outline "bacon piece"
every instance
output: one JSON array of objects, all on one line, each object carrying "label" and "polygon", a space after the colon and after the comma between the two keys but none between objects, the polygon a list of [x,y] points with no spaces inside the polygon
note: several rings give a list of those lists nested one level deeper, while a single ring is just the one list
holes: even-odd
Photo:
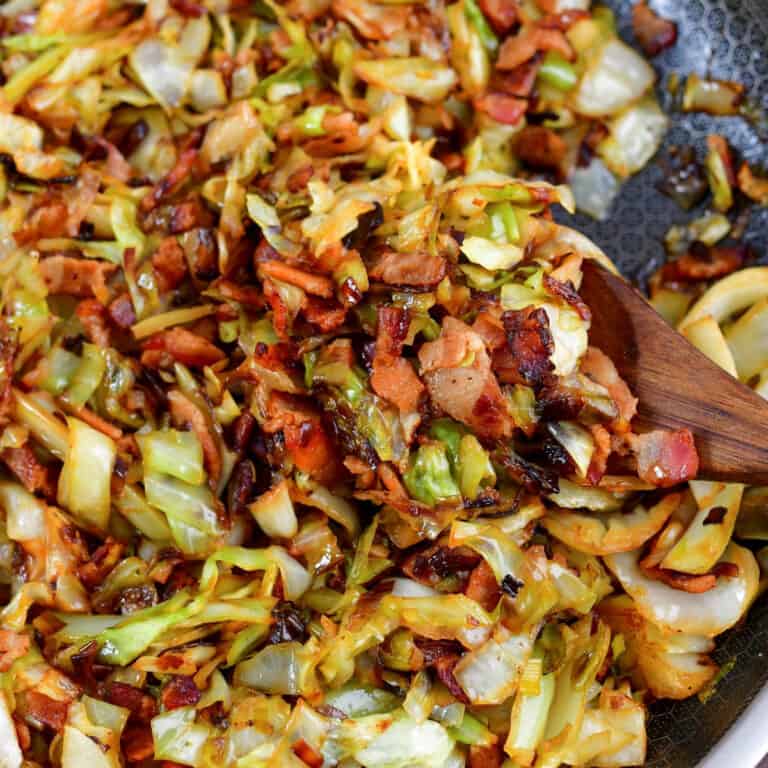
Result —
[{"label": "bacon piece", "polygon": [[108,326],[108,310],[103,304],[95,299],[86,299],[79,302],[75,311],[76,315],[82,324],[88,338],[95,345],[103,349],[110,347],[110,330]]},{"label": "bacon piece", "polygon": [[67,718],[68,706],[67,702],[53,699],[35,690],[28,690],[17,697],[17,701],[20,705],[19,709],[26,719],[50,728],[57,732],[62,731]]},{"label": "bacon piece", "polygon": [[209,483],[215,488],[221,475],[222,467],[222,459],[218,447],[205,416],[198,407],[188,397],[178,390],[173,390],[168,393],[167,397],[173,421],[178,426],[186,426],[194,432],[201,444],[203,453],[205,467],[209,476]]},{"label": "bacon piece", "polygon": [[739,169],[737,176],[738,185],[740,190],[753,201],[763,206],[768,205],[768,180],[764,177],[754,175],[748,164],[744,162]]},{"label": "bacon piece", "polygon": [[125,683],[112,681],[107,684],[103,697],[110,703],[130,710],[131,714],[143,722],[148,722],[157,713],[157,705],[153,697],[145,693],[140,689]]},{"label": "bacon piece", "polygon": [[192,175],[199,155],[199,146],[203,137],[203,130],[197,127],[186,138],[175,165],[153,188],[141,201],[141,210],[147,213],[151,211],[165,198],[177,191]]},{"label": "bacon piece", "polygon": [[376,346],[373,362],[373,372],[371,378],[371,385],[375,393],[396,405],[402,413],[411,413],[417,410],[418,405],[425,388],[410,363],[401,357],[403,342],[407,335],[410,321],[409,315],[405,310],[394,307],[381,307],[378,311],[378,324]]},{"label": "bacon piece", "polygon": [[672,588],[687,592],[694,594],[700,594],[708,591],[714,588],[717,582],[717,578],[715,574],[711,573],[696,575],[684,573],[658,567],[646,567],[642,569],[644,574],[649,578],[661,581]]},{"label": "bacon piece", "polygon": [[516,153],[524,163],[532,168],[556,170],[560,168],[568,150],[565,141],[556,133],[552,130],[540,125],[528,125],[521,130],[517,136],[515,146]]},{"label": "bacon piece", "polygon": [[302,191],[307,188],[308,182],[313,178],[315,168],[310,164],[299,168],[291,173],[286,180],[286,187],[288,191],[294,194]]},{"label": "bacon piece", "polygon": [[286,449],[297,468],[314,476],[322,482],[331,482],[339,473],[339,455],[336,447],[322,424],[321,415],[309,402],[298,397],[279,392],[273,391],[267,404],[268,421],[262,426],[267,433],[283,432]]},{"label": "bacon piece", "polygon": [[485,560],[481,560],[481,562],[475,567],[470,575],[465,592],[466,596],[474,600],[487,611],[492,611],[496,606],[501,596],[501,591],[493,571]]},{"label": "bacon piece", "polygon": [[26,245],[34,242],[42,238],[52,238],[63,237],[69,234],[67,223],[69,213],[66,204],[60,199],[47,199],[31,212],[21,229],[14,233],[14,238],[19,246]]},{"label": "bacon piece", "polygon": [[694,478],[699,469],[699,458],[691,432],[687,428],[674,431],[666,430],[657,430],[634,437],[630,444],[637,457],[638,473],[640,478],[658,487],[669,487]]},{"label": "bacon piece", "polygon": [[141,359],[143,364],[149,364],[162,362],[162,357],[152,356],[145,357],[148,352],[157,352],[164,353],[168,358],[193,367],[202,367],[213,364],[225,358],[225,354],[211,342],[203,337],[184,328],[177,327],[156,334],[149,338],[143,345],[145,351]]},{"label": "bacon piece", "polygon": [[464,323],[452,317],[446,317],[440,336],[437,340],[423,344],[418,354],[423,376],[433,403],[454,418],[470,426],[479,436],[494,439],[510,436],[514,425],[498,382],[491,368],[491,361],[482,338]]},{"label": "bacon piece", "polygon": [[481,561],[481,557],[467,547],[449,547],[438,544],[431,544],[426,548],[413,553],[407,557],[401,565],[401,569],[406,576],[427,586],[434,586],[447,577],[462,574],[468,575]]},{"label": "bacon piece", "polygon": [[207,13],[205,6],[195,2],[192,0],[170,0],[170,6],[183,16],[192,18],[193,17],[201,17]]},{"label": "bacon piece", "polygon": [[163,292],[174,289],[183,281],[187,273],[187,266],[183,250],[175,237],[166,237],[161,242],[157,250],[151,257],[153,268],[158,278],[158,289]]},{"label": "bacon piece", "polygon": [[528,108],[528,100],[501,93],[489,92],[474,100],[475,109],[488,115],[499,123],[513,125],[518,123],[525,114]]},{"label": "bacon piece", "polygon": [[213,223],[213,218],[210,213],[205,207],[199,198],[195,197],[176,204],[171,207],[171,214],[169,224],[169,229],[172,234],[180,234],[196,228],[205,228],[210,227]]},{"label": "bacon piece", "polygon": [[85,298],[93,296],[105,303],[110,295],[106,283],[108,278],[116,272],[117,266],[108,262],[58,255],[54,255],[43,259],[39,263],[40,272],[50,293],[55,294],[65,294]]},{"label": "bacon piece", "polygon": [[581,372],[597,383],[605,387],[618,408],[619,415],[613,426],[624,432],[628,427],[635,415],[638,401],[633,396],[627,385],[619,375],[614,364],[603,352],[596,348],[589,347],[581,362]]},{"label": "bacon piece", "polygon": [[18,633],[7,629],[0,629],[0,672],[7,672],[10,668],[15,660],[25,655],[29,649],[31,644],[30,635]]},{"label": "bacon piece", "polygon": [[445,277],[447,267],[445,259],[437,255],[422,253],[400,253],[386,250],[377,254],[368,270],[369,277],[375,280],[379,280],[389,285],[430,286],[436,285]]},{"label": "bacon piece", "polygon": [[314,274],[288,265],[282,261],[271,261],[261,262],[258,266],[260,273],[269,277],[301,288],[308,293],[328,299],[334,295],[334,285],[331,279],[322,275]]},{"label": "bacon piece", "polygon": [[0,317],[0,425],[5,421],[11,409],[14,360],[18,347],[17,334],[13,331],[5,318]]},{"label": "bacon piece", "polygon": [[505,383],[515,383],[538,388],[553,383],[554,365],[550,359],[554,349],[554,344],[550,330],[548,316],[543,308],[527,307],[521,310],[511,310],[503,313],[502,319],[506,333],[507,346],[494,355],[494,368],[497,372],[500,380]]},{"label": "bacon piece", "polygon": [[303,739],[300,739],[293,744],[291,748],[294,754],[305,764],[311,768],[321,768],[325,761],[323,756]]},{"label": "bacon piece", "polygon": [[544,284],[549,292],[563,299],[575,309],[579,315],[581,319],[587,322],[591,321],[591,311],[584,301],[583,301],[570,280],[563,281],[556,279],[550,275],[544,275]]},{"label": "bacon piece", "polygon": [[419,637],[415,637],[415,643],[424,656],[425,665],[434,669],[439,679],[459,702],[466,704],[470,703],[466,694],[456,679],[453,673],[455,667],[461,657],[462,651],[461,646],[453,641],[434,641]]},{"label": "bacon piece", "polygon": [[123,292],[116,297],[109,305],[108,310],[110,317],[115,324],[124,330],[130,328],[137,320],[130,296],[127,292]]},{"label": "bacon piece", "polygon": [[662,283],[681,282],[694,282],[711,280],[723,277],[742,267],[749,253],[748,247],[742,243],[732,246],[708,246],[701,242],[695,240],[684,255],[677,259],[664,265],[661,270],[660,275]]},{"label": "bacon piece", "polygon": [[148,760],[154,756],[154,741],[150,725],[145,723],[137,724],[129,723],[122,733],[121,740],[121,748],[126,760],[130,763],[138,763]]},{"label": "bacon piece", "polygon": [[467,768],[499,768],[502,764],[502,756],[498,745],[494,744],[485,746],[475,745],[471,745],[469,749]]},{"label": "bacon piece", "polygon": [[504,34],[508,32],[519,20],[519,4],[517,0],[479,0],[479,4],[482,11],[497,33]]},{"label": "bacon piece", "polygon": [[607,465],[607,461],[612,451],[612,444],[610,432],[600,425],[591,425],[590,430],[595,443],[595,451],[591,459],[589,467],[586,476],[588,481],[593,485],[597,485],[600,481],[605,473]]},{"label": "bacon piece", "polygon": [[117,565],[125,546],[111,537],[107,537],[104,543],[96,549],[87,562],[80,566],[78,574],[85,587],[94,588],[101,584],[111,570]]},{"label": "bacon piece", "polygon": [[51,468],[41,463],[34,451],[27,443],[18,447],[11,447],[4,449],[0,455],[3,461],[31,494],[40,493],[48,498],[56,498],[56,486],[54,476]]},{"label": "bacon piece", "polygon": [[307,299],[301,311],[306,320],[319,328],[323,333],[327,333],[336,329],[344,323],[347,313],[347,308],[343,306],[334,300],[328,300],[313,296],[307,296]]},{"label": "bacon piece", "polygon": [[502,44],[496,64],[498,70],[512,70],[530,60],[540,51],[554,50],[562,54],[567,60],[573,60],[574,52],[563,32],[558,29],[546,28],[539,26],[531,26],[525,28],[515,36],[507,38]]},{"label": "bacon piece", "polygon": [[202,694],[191,676],[183,675],[175,675],[171,679],[163,688],[160,698],[166,710],[170,710],[184,706],[195,705],[200,699]]},{"label": "bacon piece", "polygon": [[677,37],[677,25],[672,21],[660,17],[646,4],[645,0],[641,0],[634,4],[632,11],[632,28],[634,34],[645,54],[652,57],[675,44]]},{"label": "bacon piece", "polygon": [[333,0],[331,8],[334,15],[349,22],[364,38],[378,41],[387,40],[397,32],[405,30],[412,9],[406,6],[382,6],[368,0]]},{"label": "bacon piece", "polygon": [[[356,153],[365,148],[371,141],[373,133],[361,134],[360,129],[351,111],[339,114],[328,114],[324,117],[322,126],[326,135],[311,139],[302,145],[305,152],[312,157],[321,158],[331,158],[339,155]],[[385,11],[389,14],[391,7]]]}]

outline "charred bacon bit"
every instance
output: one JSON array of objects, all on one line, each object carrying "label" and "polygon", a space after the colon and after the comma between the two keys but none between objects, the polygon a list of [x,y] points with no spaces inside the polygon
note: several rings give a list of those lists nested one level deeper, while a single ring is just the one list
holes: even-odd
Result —
[{"label": "charred bacon bit", "polygon": [[707,193],[709,186],[702,167],[697,161],[695,151],[691,146],[675,147],[670,150],[669,157],[662,164],[663,180],[657,184],[659,191],[672,199],[685,210],[689,210],[703,200]]},{"label": "charred bacon bit", "polygon": [[574,52],[563,32],[558,29],[550,28],[533,25],[525,28],[515,36],[507,38],[501,46],[496,66],[500,70],[513,70],[531,59],[540,51],[556,51],[569,60],[573,60]]},{"label": "charred bacon bit", "polygon": [[185,706],[195,705],[200,699],[202,694],[191,676],[183,675],[176,675],[163,687],[160,698],[166,711]]},{"label": "charred bacon bit", "polygon": [[375,201],[372,209],[365,212],[357,217],[358,223],[356,229],[345,236],[342,241],[345,248],[360,251],[367,243],[371,235],[384,221],[383,212],[383,208],[379,202]]},{"label": "charred bacon bit", "polygon": [[552,382],[554,367],[551,357],[555,347],[549,327],[547,312],[542,308],[527,307],[521,310],[508,310],[502,316],[508,346],[494,355],[494,368],[497,372],[501,381],[505,383],[516,383],[539,388]]},{"label": "charred bacon bit", "polygon": [[85,586],[92,589],[100,584],[119,561],[124,549],[124,545],[108,536],[104,543],[94,551],[89,560],[80,567],[78,575]]},{"label": "charred bacon bit", "polygon": [[425,388],[409,362],[401,357],[402,347],[408,332],[410,321],[409,313],[397,307],[381,307],[378,311],[378,330],[371,379],[371,385],[375,393],[399,407],[400,413],[411,413],[417,410],[418,405]]},{"label": "charred bacon bit", "polygon": [[446,577],[460,575],[467,575],[479,564],[481,557],[466,547],[448,547],[437,544],[433,544],[427,548],[408,556],[401,565],[401,569],[407,576],[428,586],[434,586]]},{"label": "charred bacon bit", "polygon": [[524,583],[510,574],[506,574],[502,580],[501,587],[502,592],[513,599],[517,597],[519,591],[524,585]]},{"label": "charred bacon bit", "polygon": [[670,487],[694,478],[698,472],[699,458],[691,432],[687,428],[674,431],[658,430],[636,436],[631,443],[637,459],[638,477],[658,487]]},{"label": "charred bacon bit", "polygon": [[58,255],[53,255],[41,260],[39,266],[41,274],[51,294],[63,294],[83,298],[92,296],[105,303],[109,296],[107,281],[118,269],[116,265],[102,261]]},{"label": "charred bacon bit", "polygon": [[25,655],[31,646],[31,640],[29,635],[19,633],[6,629],[0,629],[0,672],[7,672],[15,661]]},{"label": "charred bacon bit", "polygon": [[272,611],[273,622],[267,640],[267,644],[273,644],[292,641],[305,642],[308,636],[307,629],[300,612],[292,602],[280,602]]},{"label": "charred bacon bit", "polygon": [[153,757],[154,755],[154,741],[150,725],[142,723],[138,724],[129,723],[124,730],[121,739],[121,748],[126,758],[129,763],[141,763]]},{"label": "charred bacon bit", "polygon": [[17,341],[18,337],[5,318],[0,317],[0,426],[4,423],[11,407],[14,361],[18,347]]},{"label": "charred bacon bit", "polygon": [[768,206],[768,178],[763,177],[759,177],[753,174],[748,164],[744,162],[738,171],[737,180],[739,188],[748,198],[762,206]]},{"label": "charred bacon bit", "polygon": [[28,443],[18,447],[10,447],[2,450],[0,457],[5,464],[21,482],[28,491],[34,494],[39,493],[49,499],[56,498],[56,488],[55,479],[52,468],[43,464]]},{"label": "charred bacon bit", "polygon": [[454,676],[453,671],[463,652],[462,646],[454,641],[431,640],[417,636],[414,639],[416,647],[422,652],[426,666],[434,669],[439,679],[459,702],[469,705],[469,700]]},{"label": "charred bacon bit", "polygon": [[222,471],[222,459],[216,439],[213,434],[211,425],[202,410],[179,390],[171,390],[167,396],[172,419],[177,426],[185,426],[195,433],[202,447],[205,467],[209,476],[209,481],[212,487],[216,487]]},{"label": "charred bacon bit", "polygon": [[[301,313],[306,320],[313,325],[317,326],[322,333],[328,333],[337,329],[346,321],[348,308],[343,306],[334,299],[329,300],[314,296],[307,296]],[[357,303],[361,297],[355,297],[357,301],[349,303]],[[344,286],[341,291],[344,292]]]},{"label": "charred bacon bit", "polygon": [[522,129],[516,138],[515,149],[517,154],[524,163],[532,168],[554,170],[559,170],[568,150],[565,140],[552,130],[542,126],[534,125],[528,125]]},{"label": "charred bacon bit", "polygon": [[471,572],[465,591],[465,594],[476,602],[489,612],[494,610],[501,596],[501,588],[500,588],[493,571],[485,560],[482,560]]},{"label": "charred bacon bit", "polygon": [[59,701],[35,690],[29,690],[17,696],[18,711],[30,723],[40,728],[46,726],[58,733],[62,731],[66,722],[69,705],[67,701]]},{"label": "charred bacon bit", "polygon": [[158,278],[158,289],[162,292],[175,289],[184,279],[187,274],[187,266],[183,250],[175,237],[168,237],[163,239],[157,250],[151,257],[153,268]]},{"label": "charred bacon bit", "polygon": [[105,686],[104,695],[105,700],[117,706],[127,708],[139,721],[148,722],[157,713],[157,706],[154,699],[139,688],[117,681],[111,681]]},{"label": "charred bacon bit", "polygon": [[506,34],[520,20],[520,9],[518,0],[479,0],[479,5],[483,13],[490,22],[496,32],[500,34]]},{"label": "charred bacon bit", "polygon": [[473,101],[475,109],[486,114],[498,122],[510,125],[514,125],[520,122],[528,108],[528,100],[501,93],[487,93]]},{"label": "charred bacon bit", "polygon": [[501,768],[503,758],[500,747],[496,744],[486,746],[476,745],[471,745],[469,749],[467,768]]},{"label": "charred bacon bit", "polygon": [[498,462],[503,465],[513,480],[521,484],[531,493],[557,493],[559,489],[559,478],[557,473],[552,470],[541,467],[523,458],[511,450],[507,449],[497,452]]},{"label": "charred bacon bit", "polygon": [[742,267],[747,259],[749,252],[748,247],[743,244],[731,246],[708,246],[696,240],[682,257],[666,264],[661,270],[661,281],[665,283],[706,281],[723,277]]},{"label": "charred bacon bit", "polygon": [[110,331],[108,324],[108,310],[102,303],[94,299],[86,299],[78,303],[75,313],[82,324],[88,338],[91,342],[100,348],[105,349],[109,347],[111,342]]},{"label": "charred bacon bit", "polygon": [[445,277],[447,267],[445,259],[439,256],[425,253],[398,253],[394,251],[385,250],[378,253],[374,258],[368,269],[369,277],[373,280],[378,280],[389,285],[418,286],[430,287],[436,285]]},{"label": "charred bacon bit", "polygon": [[154,367],[160,367],[173,360],[192,367],[202,367],[212,365],[226,357],[222,351],[207,339],[184,328],[177,327],[167,331],[163,331],[150,337],[143,345],[142,363]]},{"label": "charred bacon bit", "polygon": [[632,16],[632,28],[635,36],[646,55],[653,57],[675,44],[677,37],[677,26],[675,22],[660,17],[646,4],[645,0],[641,0],[633,5]]},{"label": "charred bacon bit", "polygon": [[704,525],[713,525],[722,523],[728,511],[726,507],[722,506],[716,506],[711,509],[702,523]]},{"label": "charred bacon bit", "polygon": [[562,282],[549,275],[544,275],[544,284],[548,291],[564,300],[573,307],[582,319],[588,323],[591,319],[591,313],[589,308],[579,295],[571,281]]},{"label": "charred bacon bit", "polygon": [[619,375],[613,362],[601,351],[593,347],[589,347],[586,354],[582,359],[581,366],[582,373],[607,389],[609,394],[614,401],[619,411],[619,418],[614,424],[615,429],[626,430],[634,417],[637,409],[637,399],[633,397],[627,385]]}]

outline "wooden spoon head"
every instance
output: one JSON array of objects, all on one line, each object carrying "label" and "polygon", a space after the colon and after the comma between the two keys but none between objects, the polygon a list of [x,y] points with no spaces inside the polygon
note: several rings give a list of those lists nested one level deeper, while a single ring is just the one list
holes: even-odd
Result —
[{"label": "wooden spoon head", "polygon": [[760,484],[768,483],[768,402],[720,368],[666,323],[634,288],[623,279],[609,272],[592,260],[586,260],[583,267],[583,278],[580,294],[593,313],[589,342],[610,357],[622,377],[639,400],[638,414],[634,423],[641,431],[657,428],[677,429],[687,428],[693,433],[700,458],[699,478],[705,479]]}]

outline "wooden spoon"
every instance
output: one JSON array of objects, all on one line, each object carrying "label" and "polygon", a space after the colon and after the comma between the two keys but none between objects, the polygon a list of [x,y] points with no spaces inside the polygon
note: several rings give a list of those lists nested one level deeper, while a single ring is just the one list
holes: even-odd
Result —
[{"label": "wooden spoon", "polygon": [[583,264],[583,279],[579,293],[592,311],[590,343],[608,355],[639,401],[637,418],[633,422],[641,432],[656,428],[688,428],[694,436],[700,459],[699,477],[703,479],[768,485],[768,402],[720,368],[665,322],[662,318],[629,283],[589,259]]}]

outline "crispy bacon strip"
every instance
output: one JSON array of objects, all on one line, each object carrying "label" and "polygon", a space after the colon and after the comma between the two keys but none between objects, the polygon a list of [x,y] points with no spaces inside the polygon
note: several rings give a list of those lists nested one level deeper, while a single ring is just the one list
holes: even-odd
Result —
[{"label": "crispy bacon strip", "polygon": [[94,299],[85,299],[78,304],[75,312],[83,327],[89,340],[97,346],[104,349],[110,347],[110,330],[108,326],[108,310],[102,303]]},{"label": "crispy bacon strip", "polygon": [[749,249],[744,243],[731,246],[708,246],[698,241],[692,244],[684,255],[677,259],[664,265],[661,269],[660,274],[662,283],[685,282],[695,282],[711,280],[726,276],[743,266],[749,254]]},{"label": "crispy bacon strip", "polygon": [[43,726],[47,726],[57,732],[62,731],[67,718],[68,706],[67,702],[53,699],[44,694],[34,690],[28,690],[21,696],[20,709],[27,718]]},{"label": "crispy bacon strip", "polygon": [[386,250],[377,254],[368,269],[369,277],[374,280],[379,280],[390,285],[425,286],[436,286],[445,276],[447,267],[445,260],[440,256],[423,253],[411,253],[405,254]]},{"label": "crispy bacon strip", "polygon": [[313,274],[276,260],[259,263],[259,270],[263,275],[301,288],[308,293],[328,299],[334,296],[334,285],[331,279],[322,275]]},{"label": "crispy bacon strip", "polygon": [[672,21],[660,17],[646,4],[645,0],[641,0],[634,4],[632,11],[632,28],[635,36],[646,55],[653,57],[675,44],[677,37],[677,25]]},{"label": "crispy bacon strip", "polygon": [[674,431],[657,430],[634,437],[630,443],[637,459],[639,477],[656,486],[667,487],[695,478],[699,467],[699,458],[691,432],[687,428]]},{"label": "crispy bacon strip", "polygon": [[511,125],[517,124],[524,116],[528,108],[528,100],[501,93],[492,93],[482,95],[474,101],[475,109],[485,113],[498,122]]},{"label": "crispy bacon strip", "polygon": [[543,308],[528,307],[521,310],[511,310],[504,313],[502,319],[506,333],[507,346],[494,355],[494,368],[503,383],[516,383],[539,388],[552,382],[554,369],[551,357],[554,350],[554,344],[550,330],[548,316]]},{"label": "crispy bacon strip", "polygon": [[105,304],[109,296],[107,281],[117,270],[117,266],[108,262],[58,255],[53,255],[41,260],[39,266],[41,274],[50,293],[55,294],[64,294],[84,298],[94,296]]},{"label": "crispy bacon strip", "polygon": [[501,591],[493,571],[485,560],[482,560],[473,570],[470,575],[465,592],[468,597],[474,600],[486,610],[490,612],[495,608],[501,596]]},{"label": "crispy bacon strip", "polygon": [[409,314],[405,310],[394,307],[381,307],[378,312],[378,329],[371,381],[371,386],[378,395],[396,405],[402,414],[417,411],[418,404],[425,389],[410,363],[401,357],[403,342],[407,335],[410,321]]},{"label": "crispy bacon strip", "polygon": [[29,492],[34,493],[39,493],[48,498],[55,498],[56,492],[55,479],[51,468],[41,463],[28,443],[18,447],[10,447],[3,450],[1,456],[3,461]]},{"label": "crispy bacon strip", "polygon": [[15,660],[25,655],[29,649],[31,644],[30,635],[18,633],[7,629],[0,629],[0,672],[7,672],[10,668]]},{"label": "crispy bacon strip", "polygon": [[485,16],[489,20],[495,31],[501,34],[507,33],[519,20],[520,7],[517,0],[479,0],[479,5]]},{"label": "crispy bacon strip", "polygon": [[166,710],[170,710],[184,706],[188,706],[196,704],[200,699],[202,695],[191,676],[183,675],[175,675],[163,689],[161,693],[161,701]]},{"label": "crispy bacon strip", "polygon": [[552,130],[543,126],[529,125],[523,128],[517,136],[515,146],[517,154],[524,163],[533,168],[556,170],[560,169],[568,149],[564,139]]},{"label": "crispy bacon strip", "polygon": [[535,26],[530,26],[525,28],[515,36],[507,38],[502,44],[496,64],[498,70],[512,70],[530,60],[540,51],[556,51],[569,60],[573,60],[574,52],[563,32],[558,29]]},{"label": "crispy bacon strip", "polygon": [[613,362],[601,351],[593,347],[589,347],[581,362],[581,371],[595,382],[605,387],[619,410],[619,416],[613,425],[621,430],[627,430],[635,414],[638,400],[634,398],[627,385],[619,375]]},{"label": "crispy bacon strip", "polygon": [[198,406],[179,390],[171,390],[167,396],[173,421],[178,426],[184,426],[189,428],[195,433],[202,447],[205,467],[208,472],[210,484],[215,488],[221,475],[222,467],[222,458],[215,439],[210,430],[208,422]]},{"label": "crispy bacon strip", "polygon": [[94,551],[89,560],[79,567],[78,575],[85,586],[92,589],[98,586],[119,561],[124,550],[124,545],[108,536],[104,543]]},{"label": "crispy bacon strip", "polygon": [[183,251],[175,237],[167,237],[162,240],[157,250],[151,257],[153,268],[158,278],[158,288],[162,293],[176,288],[184,279],[187,274],[187,266]]},{"label": "crispy bacon strip", "polygon": [[211,365],[225,358],[225,353],[207,339],[184,328],[177,327],[172,329],[155,334],[146,341],[143,346],[145,351],[142,357],[142,364],[149,365],[162,363],[162,357],[146,354],[154,352],[164,354],[168,358],[193,367],[202,367]]},{"label": "crispy bacon strip", "polygon": [[454,418],[465,423],[482,437],[497,439],[511,435],[513,423],[497,380],[491,368],[491,361],[482,338],[465,324],[453,317],[445,317],[441,335],[437,340],[423,344],[418,354],[423,376],[433,403]]}]

